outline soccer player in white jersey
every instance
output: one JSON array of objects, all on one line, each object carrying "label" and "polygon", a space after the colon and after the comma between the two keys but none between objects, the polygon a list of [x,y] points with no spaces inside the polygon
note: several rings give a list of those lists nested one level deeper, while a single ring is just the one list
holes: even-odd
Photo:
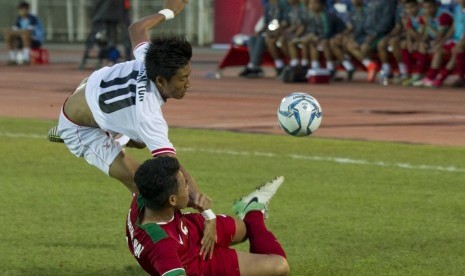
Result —
[{"label": "soccer player in white jersey", "polygon": [[[58,134],[73,154],[84,159],[90,164],[123,183],[132,192],[138,192],[134,180],[134,175],[140,165],[138,161],[125,154],[119,141],[115,140],[115,135],[119,134],[129,138],[127,145],[139,148],[148,148],[153,156],[176,156],[176,152],[168,137],[168,126],[163,117],[161,108],[168,98],[182,99],[189,89],[190,65],[192,50],[190,43],[180,36],[161,36],[149,39],[148,31],[165,21],[173,18],[183,10],[188,0],[165,0],[165,9],[134,22],[129,28],[129,31],[134,52],[135,60],[100,69],[89,76],[64,103],[59,119]],[[200,191],[192,177],[182,165],[181,170],[185,177],[189,190],[189,205],[210,217],[214,218],[214,214],[210,209],[212,200]],[[216,220],[206,220],[203,241],[203,250],[207,255],[212,251],[216,237]]]}]

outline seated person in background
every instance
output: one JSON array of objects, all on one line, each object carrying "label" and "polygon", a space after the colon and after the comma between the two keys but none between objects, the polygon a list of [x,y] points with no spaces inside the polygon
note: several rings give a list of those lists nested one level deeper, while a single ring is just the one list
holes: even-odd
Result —
[{"label": "seated person in background", "polygon": [[368,72],[367,80],[371,82],[375,80],[378,69],[377,63],[372,60],[370,55],[376,50],[382,39],[384,39],[391,31],[394,24],[395,10],[395,0],[371,0],[365,3],[365,12],[366,16],[363,30],[365,35],[365,39],[362,44],[359,51],[351,52],[351,54],[361,62],[366,68]]},{"label": "seated person in background", "polygon": [[452,14],[445,9],[440,7],[438,3],[434,0],[424,0],[422,4],[422,13],[419,24],[421,36],[418,46],[418,52],[416,53],[417,65],[417,72],[404,85],[422,86],[422,80],[427,72],[429,67],[429,58],[430,54],[433,54],[432,68],[440,69],[441,64],[444,51],[441,44],[439,44],[443,39],[450,29],[453,23],[453,19]]},{"label": "seated person in background", "polygon": [[[233,210],[240,219],[235,219],[229,216],[221,215],[204,216],[198,213],[180,213],[182,209],[186,208],[189,200],[188,186],[176,158],[168,157],[158,157],[144,162],[137,171],[134,179],[140,194],[134,194],[126,223],[126,234],[129,250],[144,270],[152,275],[203,275],[208,276],[227,275],[236,276],[243,275],[288,275],[289,269],[285,252],[275,237],[265,226],[264,217],[267,206],[284,179],[279,177],[267,183],[247,196],[234,203]],[[202,237],[204,221],[213,219],[217,220],[217,241],[213,244],[214,248],[207,256],[205,248],[211,246],[205,244]],[[232,244],[242,242],[248,237],[250,245],[250,252],[239,251],[228,247]]]},{"label": "seated person in background", "polygon": [[360,53],[360,49],[361,45],[365,39],[365,36],[363,28],[366,17],[364,4],[364,0],[352,0],[353,7],[349,14],[349,19],[346,30],[341,34],[333,38],[330,42],[332,51],[337,60],[339,61],[347,72],[349,81],[352,80],[353,74],[355,72],[355,68],[349,57],[346,53],[354,52],[359,54],[359,57],[361,60]]},{"label": "seated person in background", "polygon": [[299,0],[287,0],[288,4],[283,16],[283,21],[280,23],[279,32],[278,32],[272,36],[267,36],[266,39],[267,48],[274,60],[277,73],[278,77],[284,69],[285,64],[282,55],[283,54],[287,56],[289,55],[288,48],[288,41],[294,37],[297,30],[300,25],[305,21],[306,13],[305,6],[301,4]]},{"label": "seated person in background", "polygon": [[[450,52],[451,56],[445,68],[440,71],[440,67],[436,68],[433,64],[426,77],[422,81],[421,85],[428,87],[441,87],[443,83],[455,68],[459,78],[453,83],[452,87],[465,87],[465,0],[457,0],[457,4],[455,8],[453,16],[454,22],[453,26],[445,37],[439,41],[435,53],[441,53],[440,56],[446,52]],[[433,57],[433,62],[435,62],[435,57]]]},{"label": "seated person in background", "polygon": [[246,67],[238,76],[249,78],[257,78],[265,76],[260,66],[262,61],[262,57],[263,53],[266,48],[265,39],[274,39],[278,36],[280,29],[280,24],[284,19],[283,15],[287,5],[286,4],[285,0],[270,0],[264,5],[263,27],[259,30],[255,36],[250,37],[248,44],[248,49],[250,60]]},{"label": "seated person in background", "polygon": [[351,0],[326,0],[326,6],[329,12],[335,14],[343,20],[346,25],[349,23],[350,19],[350,12],[351,12],[353,8],[353,4]]},{"label": "seated person in background", "polygon": [[331,38],[344,31],[346,27],[343,21],[336,15],[327,11],[325,8],[325,0],[309,0],[308,5],[308,20],[306,26],[306,34],[301,38],[302,48],[310,53],[311,61],[311,69],[320,69],[319,55],[318,51],[320,47],[323,51],[326,62],[326,69],[330,71],[331,75],[333,76],[335,72],[335,66],[333,60],[332,53],[329,44]]},{"label": "seated person in background", "polygon": [[[9,53],[9,60],[8,65],[23,64],[30,64],[30,49],[40,48],[44,41],[44,34],[42,25],[37,17],[29,13],[30,9],[30,5],[26,2],[21,2],[18,6],[18,15],[16,23],[11,30],[5,30],[5,43]],[[22,47],[22,51],[18,53],[18,52]]]}]

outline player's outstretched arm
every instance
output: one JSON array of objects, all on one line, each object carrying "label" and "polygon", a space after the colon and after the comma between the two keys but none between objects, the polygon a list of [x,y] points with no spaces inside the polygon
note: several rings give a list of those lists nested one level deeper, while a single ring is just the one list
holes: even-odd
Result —
[{"label": "player's outstretched arm", "polygon": [[132,46],[134,48],[141,43],[145,42],[149,40],[149,36],[148,31],[155,27],[166,20],[172,19],[182,11],[189,0],[164,0],[164,9],[154,14],[145,17],[140,19],[133,23],[128,28]]}]

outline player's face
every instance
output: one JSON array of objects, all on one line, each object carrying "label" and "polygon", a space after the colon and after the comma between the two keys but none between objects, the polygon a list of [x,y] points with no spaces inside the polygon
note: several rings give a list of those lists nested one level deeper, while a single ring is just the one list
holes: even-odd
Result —
[{"label": "player's face", "polygon": [[178,191],[176,195],[176,206],[179,210],[180,209],[186,208],[189,200],[189,196],[188,187],[186,180],[182,172],[180,171],[179,171],[176,178],[177,178],[178,186]]},{"label": "player's face", "polygon": [[18,10],[19,15],[23,17],[26,17],[28,15],[29,11],[27,8],[22,8]]},{"label": "player's face", "polygon": [[407,4],[405,8],[406,12],[409,16],[415,16],[417,15],[419,10],[418,5],[413,3],[408,3],[410,4]]},{"label": "player's face", "polygon": [[363,0],[352,0],[353,5],[357,7],[363,6]]},{"label": "player's face", "polygon": [[322,6],[320,0],[310,0],[308,3],[308,9],[311,11],[316,12],[320,12],[322,10]]},{"label": "player's face", "polygon": [[433,17],[436,13],[436,5],[432,3],[428,2],[423,4],[423,12],[426,16],[431,17]]},{"label": "player's face", "polygon": [[167,82],[163,92],[164,92],[164,96],[168,98],[181,99],[184,97],[188,90],[190,86],[190,78],[191,70],[190,63],[184,67],[178,70],[176,74],[171,78],[169,82]]}]

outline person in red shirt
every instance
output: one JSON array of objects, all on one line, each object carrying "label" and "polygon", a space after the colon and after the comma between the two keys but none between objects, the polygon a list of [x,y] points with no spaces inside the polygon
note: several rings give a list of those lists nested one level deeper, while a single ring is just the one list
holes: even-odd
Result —
[{"label": "person in red shirt", "polygon": [[[433,53],[433,68],[439,68],[442,62],[442,45],[437,44],[442,41],[447,33],[453,25],[453,19],[452,14],[445,9],[439,7],[439,4],[434,0],[424,0],[422,4],[422,10],[423,12],[419,20],[419,26],[421,37],[418,43],[418,52],[416,53],[417,67],[417,71],[408,82],[404,83],[407,85],[413,85],[424,78],[429,68],[429,55]],[[439,53],[435,53],[435,49]]]},{"label": "person in red shirt", "polygon": [[[189,200],[187,184],[179,164],[176,158],[165,156],[152,159],[145,161],[136,172],[135,181],[140,194],[134,194],[133,199],[126,222],[126,234],[129,250],[144,270],[152,275],[172,276],[183,275],[286,275],[290,272],[284,251],[274,235],[266,227],[264,221],[264,214],[271,198],[283,182],[285,178],[279,177],[265,184],[250,194],[235,202],[233,210],[241,219],[223,215],[191,213],[180,213],[182,209],[186,208]],[[204,220],[216,219],[217,238],[213,251],[205,252],[203,245],[203,236]],[[244,241],[248,237],[250,244],[250,252],[242,252],[229,248],[230,245]]]}]

